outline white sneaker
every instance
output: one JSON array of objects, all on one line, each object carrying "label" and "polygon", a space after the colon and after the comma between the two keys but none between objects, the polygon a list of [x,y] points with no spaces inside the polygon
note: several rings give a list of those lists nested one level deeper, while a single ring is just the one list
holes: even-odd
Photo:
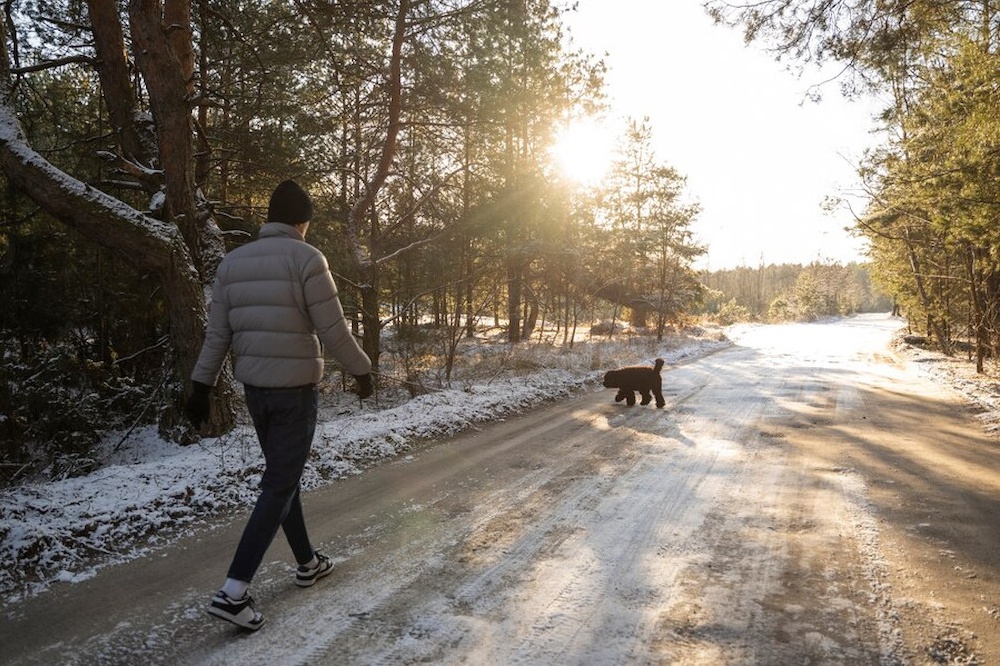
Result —
[{"label": "white sneaker", "polygon": [[213,598],[208,610],[209,614],[228,621],[250,631],[257,631],[264,623],[264,615],[254,610],[253,599],[247,592],[242,599],[235,600],[230,597],[220,590]]},{"label": "white sneaker", "polygon": [[309,587],[315,584],[317,580],[331,573],[333,568],[333,564],[329,558],[318,552],[315,553],[318,563],[311,568],[301,564],[297,569],[295,577],[295,585],[302,587]]}]

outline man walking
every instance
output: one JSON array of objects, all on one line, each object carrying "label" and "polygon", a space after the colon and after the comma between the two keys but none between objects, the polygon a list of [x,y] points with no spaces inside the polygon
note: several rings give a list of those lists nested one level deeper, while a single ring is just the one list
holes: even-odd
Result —
[{"label": "man walking", "polygon": [[279,184],[270,197],[267,222],[260,228],[258,239],[230,252],[220,264],[213,290],[205,340],[192,375],[193,393],[186,406],[187,416],[197,427],[209,419],[209,397],[230,348],[235,356],[235,378],[244,384],[246,403],[256,430],[265,461],[260,493],[235,553],[224,584],[212,600],[207,612],[253,632],[265,622],[249,594],[249,585],[280,525],[298,563],[294,583],[306,588],[333,570],[331,560],[313,548],[308,536],[300,500],[300,480],[311,446],[317,421],[318,395],[316,385],[324,375],[324,352],[330,353],[357,381],[360,398],[371,396],[371,362],[352,336],[324,254],[304,241],[314,209],[307,193],[295,182],[288,180]]}]

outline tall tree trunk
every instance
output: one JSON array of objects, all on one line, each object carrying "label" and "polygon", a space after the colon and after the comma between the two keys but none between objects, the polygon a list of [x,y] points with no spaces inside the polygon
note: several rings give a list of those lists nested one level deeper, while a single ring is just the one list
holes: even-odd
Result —
[{"label": "tall tree trunk", "polygon": [[459,286],[460,298],[464,299],[464,305],[463,309],[465,317],[465,338],[472,339],[475,334],[474,299],[474,283],[472,277],[474,268],[473,263],[470,242],[467,235],[463,234],[461,238],[464,270],[463,275],[464,284]]},{"label": "tall tree trunk", "polygon": [[[193,177],[193,157],[190,89],[193,66],[189,47],[179,47],[186,37],[190,45],[190,13],[176,7],[187,3],[175,0],[164,5],[173,11],[173,18],[162,14],[158,0],[130,0],[129,15],[137,62],[148,90],[154,122],[157,128],[158,154],[164,177],[168,216],[180,229],[198,265],[202,263],[201,225],[196,210]],[[170,21],[187,21],[178,24]]]},{"label": "tall tree trunk", "polygon": [[[194,55],[190,0],[167,0],[162,4],[157,0],[129,0],[129,16],[136,63],[143,76],[157,132],[157,152],[163,174],[167,216],[179,229],[189,250],[193,264],[199,271],[204,285],[211,282],[224,253],[221,237],[213,221],[199,211],[194,180],[193,126],[191,101],[194,91]],[[189,377],[203,340],[204,323],[201,319],[195,324],[186,313],[195,299],[183,294],[183,285],[169,272],[163,279],[165,296],[175,290],[170,298],[172,333],[183,378]],[[214,408],[211,434],[229,430],[235,420],[232,380],[227,371],[220,376],[221,383],[213,394]],[[208,301],[202,288],[198,300],[203,303]]]},{"label": "tall tree trunk", "polygon": [[525,314],[522,327],[521,340],[529,340],[538,323],[539,307],[538,298],[529,291],[525,306]]},{"label": "tall tree trunk", "polygon": [[373,369],[377,371],[379,367],[380,345],[380,331],[381,323],[379,315],[379,305],[376,275],[372,275],[361,288],[361,312],[363,328],[362,333],[362,346],[372,361]]},{"label": "tall tree trunk", "polygon": [[950,356],[952,352],[950,339],[936,314],[932,301],[927,290],[919,257],[909,238],[909,233],[907,229],[905,238],[908,256],[917,291],[928,318],[928,332],[933,334],[938,339],[938,343],[942,353]]},{"label": "tall tree trunk", "polygon": [[520,263],[516,255],[508,257],[507,272],[508,312],[508,342],[517,344],[521,339],[521,311],[523,287],[523,276]]},{"label": "tall tree trunk", "polygon": [[979,251],[971,245],[967,248],[966,257],[966,264],[969,281],[969,290],[971,306],[971,323],[975,338],[976,370],[978,374],[984,373],[984,361],[989,349],[989,339],[984,299],[982,292],[983,274],[977,267],[981,260]]},{"label": "tall tree trunk", "polygon": [[[406,18],[410,4],[409,0],[400,0],[395,22],[390,61],[388,86],[389,98],[387,127],[378,164],[373,175],[348,213],[346,229],[350,252],[360,283],[364,327],[363,336],[363,347],[377,369],[379,361],[381,321],[379,315],[378,291],[379,265],[374,245],[377,233],[377,217],[373,207],[377,196],[387,179],[396,153],[402,106],[402,49],[406,35]],[[363,224],[369,214],[375,228],[366,238],[362,231]]]},{"label": "tall tree trunk", "polygon": [[[148,146],[152,139],[141,135],[134,121],[136,114],[136,97],[132,86],[123,32],[119,18],[117,3],[112,0],[88,0],[88,7],[94,38],[94,46],[97,57],[96,66],[113,131],[126,160],[147,167],[151,166],[152,156]],[[132,174],[137,176],[142,174],[134,169]]]},{"label": "tall tree trunk", "polygon": [[648,322],[649,306],[646,302],[638,300],[634,300],[629,303],[630,313],[630,325],[636,328],[645,328]]}]

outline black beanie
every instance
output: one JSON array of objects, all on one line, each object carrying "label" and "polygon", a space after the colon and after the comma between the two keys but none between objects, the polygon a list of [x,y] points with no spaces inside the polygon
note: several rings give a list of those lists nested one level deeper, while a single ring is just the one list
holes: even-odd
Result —
[{"label": "black beanie", "polygon": [[268,211],[268,221],[294,225],[310,221],[313,214],[313,208],[312,203],[308,195],[298,184],[291,180],[285,180],[277,186],[271,196]]}]

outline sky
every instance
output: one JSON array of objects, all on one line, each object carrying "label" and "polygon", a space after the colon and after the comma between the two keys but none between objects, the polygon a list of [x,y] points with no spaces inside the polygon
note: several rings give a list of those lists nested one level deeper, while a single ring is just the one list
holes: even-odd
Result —
[{"label": "sky", "polygon": [[823,100],[817,103],[806,98],[808,89],[830,77],[814,69],[798,74],[756,45],[745,46],[740,31],[714,24],[701,7],[701,0],[579,0],[577,10],[563,17],[575,45],[602,57],[610,68],[605,80],[616,133],[623,117],[649,118],[657,160],[675,168],[687,178],[687,196],[701,206],[701,213],[691,228],[708,251],[696,267],[714,270],[743,265],[864,260],[864,243],[844,230],[853,225],[852,213],[843,206],[831,213],[822,208],[827,197],[848,197],[855,212],[864,210],[855,168],[865,149],[878,144],[872,113],[878,102],[844,100],[835,82],[822,86]]}]

